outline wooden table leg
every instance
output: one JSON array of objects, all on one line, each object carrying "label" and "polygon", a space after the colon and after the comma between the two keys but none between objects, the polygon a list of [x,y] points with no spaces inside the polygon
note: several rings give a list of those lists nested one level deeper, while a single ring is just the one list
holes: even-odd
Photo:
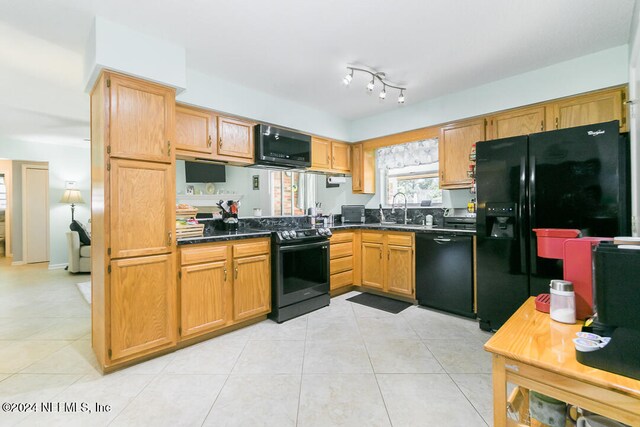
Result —
[{"label": "wooden table leg", "polygon": [[506,427],[507,396],[506,395],[506,375],[504,358],[494,354],[493,357],[492,376],[493,384],[493,401],[494,423],[494,427]]}]

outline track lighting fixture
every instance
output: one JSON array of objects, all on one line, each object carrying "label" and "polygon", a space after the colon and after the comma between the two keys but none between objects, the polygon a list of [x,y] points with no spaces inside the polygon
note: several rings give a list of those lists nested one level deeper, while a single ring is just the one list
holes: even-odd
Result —
[{"label": "track lighting fixture", "polygon": [[380,81],[383,86],[382,90],[379,94],[379,99],[384,100],[387,94],[386,91],[387,87],[399,90],[398,103],[403,105],[405,101],[404,91],[407,89],[387,80],[385,73],[377,71],[365,66],[357,66],[347,65],[348,74],[343,78],[343,82],[347,87],[352,81],[355,70],[369,74],[371,78],[366,87],[368,94],[374,91],[376,80]]}]

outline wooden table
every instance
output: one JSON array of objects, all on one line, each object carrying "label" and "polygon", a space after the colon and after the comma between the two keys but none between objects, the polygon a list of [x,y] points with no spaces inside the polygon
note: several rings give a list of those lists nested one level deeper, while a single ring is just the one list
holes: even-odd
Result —
[{"label": "wooden table", "polygon": [[576,359],[574,345],[572,341],[582,324],[568,325],[551,320],[549,315],[535,310],[534,298],[530,297],[485,345],[485,349],[493,354],[493,379],[494,423],[495,427],[524,425],[507,418],[507,383],[516,384],[520,389],[533,390],[552,397],[633,426],[640,426],[640,381],[580,364]]}]

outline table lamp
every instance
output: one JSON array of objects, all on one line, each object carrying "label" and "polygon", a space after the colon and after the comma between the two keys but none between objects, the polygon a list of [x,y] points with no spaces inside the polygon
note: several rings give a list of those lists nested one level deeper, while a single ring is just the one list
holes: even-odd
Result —
[{"label": "table lamp", "polygon": [[71,204],[72,223],[74,220],[74,216],[75,204],[84,204],[84,200],[82,198],[80,191],[76,189],[66,189],[64,192],[60,202],[61,203]]}]

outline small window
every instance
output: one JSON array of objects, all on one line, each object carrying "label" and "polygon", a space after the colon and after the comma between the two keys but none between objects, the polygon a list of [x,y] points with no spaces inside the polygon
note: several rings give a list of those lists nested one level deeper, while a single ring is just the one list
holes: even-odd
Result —
[{"label": "small window", "polygon": [[311,174],[305,174],[304,172],[286,171],[270,171],[271,207],[272,216],[281,216],[305,215],[308,207],[314,205],[315,201],[315,176]]},{"label": "small window", "polygon": [[[381,202],[387,205],[391,205],[393,201],[393,196],[399,192],[406,194],[407,204],[414,206],[419,206],[425,202],[433,205],[442,204],[442,192],[439,186],[439,166],[437,154],[437,139],[432,139],[378,149],[377,157],[380,181]],[[400,197],[397,201],[404,203],[404,199]]]}]

